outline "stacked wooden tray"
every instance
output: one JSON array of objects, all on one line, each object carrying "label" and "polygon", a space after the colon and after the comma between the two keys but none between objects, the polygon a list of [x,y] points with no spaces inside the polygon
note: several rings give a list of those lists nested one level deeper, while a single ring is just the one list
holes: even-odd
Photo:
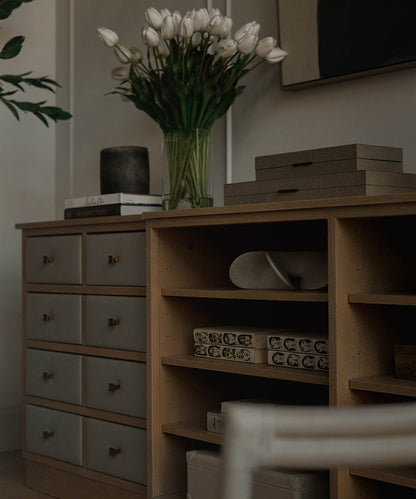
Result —
[{"label": "stacked wooden tray", "polygon": [[257,157],[255,161],[256,181],[228,184],[224,185],[224,205],[248,204],[289,200],[297,200],[364,195],[376,195],[406,192],[416,190],[416,175],[403,173],[403,154],[401,148],[355,144]]}]

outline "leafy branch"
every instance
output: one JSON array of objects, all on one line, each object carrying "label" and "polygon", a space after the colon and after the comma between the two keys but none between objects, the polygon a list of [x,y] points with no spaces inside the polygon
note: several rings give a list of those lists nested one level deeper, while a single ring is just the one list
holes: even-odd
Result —
[{"label": "leafy branch", "polygon": [[[25,113],[31,113],[39,119],[48,127],[49,125],[47,118],[55,122],[71,118],[71,114],[58,107],[45,105],[46,101],[39,102],[35,103],[15,100],[9,98],[18,92],[25,92],[25,86],[33,87],[49,91],[55,94],[55,88],[60,86],[57,82],[46,76],[38,77],[29,77],[33,72],[28,72],[17,75],[0,75],[0,100],[11,112],[16,119],[20,120],[19,110]],[[20,53],[25,39],[23,36],[15,36],[4,45],[0,52],[0,58],[5,60],[14,58]],[[32,0],[0,0],[0,19],[5,19],[9,17],[13,10]],[[14,87],[12,91],[5,89],[4,84]]]}]

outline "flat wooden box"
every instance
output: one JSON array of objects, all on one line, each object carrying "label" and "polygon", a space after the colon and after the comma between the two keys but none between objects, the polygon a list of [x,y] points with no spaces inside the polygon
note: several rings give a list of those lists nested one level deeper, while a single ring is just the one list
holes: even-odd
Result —
[{"label": "flat wooden box", "polygon": [[395,373],[398,378],[416,380],[416,345],[399,345],[395,344],[394,349]]},{"label": "flat wooden box", "polygon": [[401,148],[355,144],[339,146],[256,157],[255,160],[256,180],[267,180],[281,178],[297,178],[309,175],[321,175],[359,171],[361,170],[394,172],[398,173],[402,172],[403,155]]},{"label": "flat wooden box", "polygon": [[317,199],[362,195],[366,196],[373,195],[392,194],[406,192],[416,192],[416,175],[404,173],[382,172],[376,172],[363,170],[347,173],[309,176],[297,178],[289,178],[228,184],[224,185],[224,202],[225,206],[234,205],[260,203],[279,201]]},{"label": "flat wooden box", "polygon": [[380,160],[394,162],[403,162],[403,153],[401,148],[358,144],[350,144],[316,149],[297,151],[285,153],[255,157],[256,168],[272,168],[293,165],[298,165],[306,162],[311,163],[317,163],[353,159],[357,159]]}]

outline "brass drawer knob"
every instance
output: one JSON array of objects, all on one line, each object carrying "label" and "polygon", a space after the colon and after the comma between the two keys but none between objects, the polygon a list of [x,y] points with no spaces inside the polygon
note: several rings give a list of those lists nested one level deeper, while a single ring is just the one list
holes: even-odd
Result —
[{"label": "brass drawer knob", "polygon": [[48,264],[48,263],[52,263],[54,260],[54,258],[50,256],[43,256],[43,263]]},{"label": "brass drawer knob", "polygon": [[108,391],[113,392],[117,391],[115,390],[120,390],[120,386],[119,382],[118,384],[113,383],[109,383],[108,387]]},{"label": "brass drawer knob", "polygon": [[43,439],[47,439],[53,436],[54,434],[54,432],[52,431],[43,431],[42,436]]},{"label": "brass drawer knob", "polygon": [[42,373],[42,377],[44,380],[48,380],[53,378],[54,376],[52,372],[44,372]]},{"label": "brass drawer knob", "polygon": [[109,318],[108,321],[108,325],[112,327],[117,326],[120,324],[120,320],[118,319]]},{"label": "brass drawer knob", "polygon": [[54,316],[51,314],[45,314],[47,313],[43,314],[42,318],[43,322],[48,322],[54,319]]},{"label": "brass drawer knob", "polygon": [[110,447],[109,450],[109,455],[112,456],[116,456],[116,455],[121,453],[121,449],[119,448]]},{"label": "brass drawer knob", "polygon": [[114,264],[119,262],[119,257],[117,256],[109,255],[108,258],[108,264]]}]

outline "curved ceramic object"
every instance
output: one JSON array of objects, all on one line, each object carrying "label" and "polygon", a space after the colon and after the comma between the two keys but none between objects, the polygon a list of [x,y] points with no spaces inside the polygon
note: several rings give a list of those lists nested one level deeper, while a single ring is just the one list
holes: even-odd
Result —
[{"label": "curved ceramic object", "polygon": [[281,251],[255,251],[245,253],[237,257],[230,266],[229,275],[233,284],[240,288],[247,289],[277,289],[286,290],[290,289],[315,290],[328,286],[328,279],[327,256],[326,252],[312,251],[299,252]]}]

